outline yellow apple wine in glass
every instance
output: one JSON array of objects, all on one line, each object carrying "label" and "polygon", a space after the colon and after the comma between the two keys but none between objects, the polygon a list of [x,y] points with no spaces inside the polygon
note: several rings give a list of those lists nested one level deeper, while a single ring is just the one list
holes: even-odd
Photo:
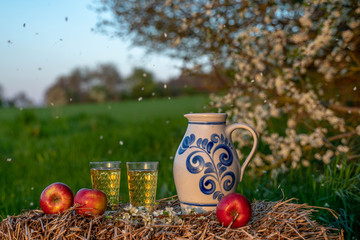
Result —
[{"label": "yellow apple wine in glass", "polygon": [[120,182],[121,176],[121,161],[110,161],[108,162],[90,162],[90,167],[92,187],[94,189],[103,191],[107,195],[108,205],[108,210],[116,210],[119,205]]},{"label": "yellow apple wine in glass", "polygon": [[127,168],[128,184],[130,204],[136,207],[143,206],[151,211],[154,206],[156,198],[157,183],[158,173],[158,162],[127,162]]}]

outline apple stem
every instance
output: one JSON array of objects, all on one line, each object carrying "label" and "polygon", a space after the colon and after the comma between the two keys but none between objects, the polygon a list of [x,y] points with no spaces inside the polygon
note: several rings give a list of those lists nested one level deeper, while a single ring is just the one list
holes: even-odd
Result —
[{"label": "apple stem", "polygon": [[229,224],[228,229],[231,228],[231,227],[236,220],[239,215],[239,213],[236,213],[236,214],[233,219],[231,223]]}]

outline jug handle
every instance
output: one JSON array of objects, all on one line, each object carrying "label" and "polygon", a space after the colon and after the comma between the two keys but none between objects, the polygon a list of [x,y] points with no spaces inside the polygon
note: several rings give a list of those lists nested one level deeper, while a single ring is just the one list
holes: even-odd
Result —
[{"label": "jug handle", "polygon": [[251,134],[253,138],[253,145],[251,150],[249,154],[246,159],[242,165],[240,163],[240,175],[239,182],[241,182],[246,166],[248,165],[252,158],[255,153],[256,149],[258,145],[258,136],[256,132],[253,128],[248,125],[244,123],[237,123],[233,124],[226,126],[225,131],[226,136],[231,140],[232,140],[231,135],[234,130],[239,129],[244,129],[248,130]]}]

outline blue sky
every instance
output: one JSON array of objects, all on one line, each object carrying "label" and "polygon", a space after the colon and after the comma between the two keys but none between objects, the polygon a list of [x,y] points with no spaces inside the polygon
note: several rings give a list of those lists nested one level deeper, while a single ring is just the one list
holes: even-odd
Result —
[{"label": "blue sky", "polygon": [[30,1],[22,0],[0,0],[0,84],[3,88],[5,97],[10,97],[22,91],[37,103],[42,103],[45,90],[55,82],[58,76],[68,74],[76,67],[88,67],[93,68],[102,63],[112,63],[116,65],[121,75],[125,78],[134,67],[143,67],[154,73],[157,79],[164,80],[179,73],[178,68],[179,62],[160,55],[147,55],[144,49],[131,47],[130,42],[116,38],[112,38],[92,31],[97,21],[97,14],[90,8],[95,2],[82,0],[71,1],[67,0],[34,0]]}]

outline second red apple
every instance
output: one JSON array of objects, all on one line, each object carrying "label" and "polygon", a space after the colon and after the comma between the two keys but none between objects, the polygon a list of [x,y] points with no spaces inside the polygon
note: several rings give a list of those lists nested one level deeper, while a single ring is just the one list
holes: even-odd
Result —
[{"label": "second red apple", "polygon": [[216,213],[218,219],[221,224],[226,227],[233,223],[231,227],[235,228],[244,226],[249,222],[252,213],[250,201],[244,196],[238,193],[231,193],[220,200],[217,206]]},{"label": "second red apple", "polygon": [[78,191],[75,196],[74,201],[74,205],[76,206],[75,211],[77,214],[81,214],[89,216],[94,215],[102,215],[105,211],[107,207],[107,197],[105,193],[99,190],[89,189],[83,188]]}]

